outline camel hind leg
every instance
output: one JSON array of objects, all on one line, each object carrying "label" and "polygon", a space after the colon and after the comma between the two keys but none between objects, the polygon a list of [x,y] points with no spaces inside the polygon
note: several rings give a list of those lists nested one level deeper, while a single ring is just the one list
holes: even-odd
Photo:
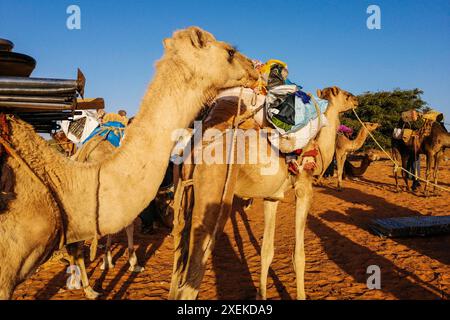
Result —
[{"label": "camel hind leg", "polygon": [[435,185],[434,187],[433,185],[433,192],[437,195],[441,194],[440,193],[438,188],[436,188],[436,185],[438,185],[438,181],[439,165],[440,162],[442,157],[443,157],[444,153],[443,151],[439,151],[435,156],[434,170],[433,175],[433,181]]},{"label": "camel hind leg", "polygon": [[66,246],[70,259],[70,264],[75,265],[79,268],[83,289],[87,298],[90,299],[96,299],[100,295],[98,292],[94,291],[92,287],[90,286],[89,281],[86,270],[84,260],[84,252],[83,248],[84,242],[76,242]]},{"label": "camel hind leg", "polygon": [[[203,278],[207,262],[211,254],[214,247],[216,238],[223,229],[231,210],[234,193],[233,192],[237,174],[237,170],[233,169],[228,186],[228,192],[222,204],[222,197],[224,189],[226,177],[226,169],[224,165],[198,165],[194,174],[194,195],[195,201],[190,226],[190,230],[186,231],[184,238],[187,234],[189,239],[180,242],[180,251],[181,261],[175,278],[177,282],[171,285],[170,299],[178,299],[189,300],[196,299],[201,282]],[[216,177],[212,180],[210,177]]]},{"label": "camel hind leg", "polygon": [[144,267],[138,265],[138,261],[135,250],[134,249],[134,224],[133,222],[129,225],[125,228],[125,229],[127,236],[128,246],[129,262],[130,266],[128,270],[132,272],[142,272],[144,269]]},{"label": "camel hind leg", "polygon": [[258,298],[265,300],[266,298],[266,292],[268,271],[274,255],[274,241],[276,221],[276,214],[278,203],[277,201],[264,200],[264,225],[264,233],[262,245],[261,250],[261,267],[260,282],[259,289]]}]

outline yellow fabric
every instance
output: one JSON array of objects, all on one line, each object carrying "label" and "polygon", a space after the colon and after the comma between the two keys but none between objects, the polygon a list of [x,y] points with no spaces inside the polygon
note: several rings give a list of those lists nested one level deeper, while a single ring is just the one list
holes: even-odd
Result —
[{"label": "yellow fabric", "polygon": [[274,65],[278,64],[284,67],[285,69],[287,66],[288,65],[280,60],[274,59],[269,59],[261,68],[261,74],[269,74],[272,67]]},{"label": "yellow fabric", "polygon": [[111,121],[115,122],[119,122],[126,126],[127,126],[129,120],[128,119],[128,118],[115,113],[107,113],[103,118],[103,123],[106,123]]},{"label": "yellow fabric", "polygon": [[413,133],[413,130],[409,129],[405,129],[407,128],[403,129],[402,140],[408,145],[410,143],[411,137]]},{"label": "yellow fabric", "polygon": [[440,122],[444,120],[444,117],[442,113],[435,110],[431,110],[421,116],[427,120],[436,121]]},{"label": "yellow fabric", "polygon": [[402,112],[401,116],[403,121],[408,122],[412,122],[417,121],[418,117],[418,115],[417,111],[413,109],[414,110],[410,110]]},{"label": "yellow fabric", "polygon": [[269,59],[259,70],[259,71],[261,75],[260,79],[258,80],[256,88],[258,93],[266,95],[267,93],[267,88],[266,90],[267,83],[271,68],[275,65],[278,64],[284,67],[285,68],[287,68],[287,64],[280,60],[274,59]]}]

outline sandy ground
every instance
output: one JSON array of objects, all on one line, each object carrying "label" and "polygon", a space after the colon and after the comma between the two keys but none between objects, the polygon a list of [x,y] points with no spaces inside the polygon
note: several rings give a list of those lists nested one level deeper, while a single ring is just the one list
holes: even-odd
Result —
[{"label": "sandy ground", "polygon": [[[316,187],[313,207],[308,218],[306,234],[306,291],[309,299],[450,299],[450,235],[425,238],[383,239],[370,233],[367,226],[371,219],[400,216],[449,215],[450,194],[446,193],[429,198],[404,192],[394,193],[392,166],[387,161],[379,161],[370,167],[362,181],[345,181],[342,193],[335,190],[335,179],[326,180],[324,187]],[[209,263],[199,296],[202,299],[254,299],[259,281],[260,259],[259,254],[263,230],[262,201],[256,201],[251,209],[244,212],[237,203]],[[138,275],[127,272],[126,246],[124,233],[115,237],[114,250],[115,270],[100,271],[100,256],[88,266],[90,281],[96,290],[102,292],[102,299],[167,299],[172,267],[172,239],[167,232],[162,231],[150,236],[136,235],[136,245],[138,257],[146,270]],[[281,203],[278,211],[274,261],[269,273],[268,299],[292,299],[296,298],[295,275],[291,259],[294,246],[294,212],[293,195],[290,191],[285,202]],[[14,299],[84,299],[83,291],[79,290],[66,290],[65,285],[67,277],[66,268],[58,259],[53,259],[39,268],[38,272],[18,287],[14,295]],[[369,265],[378,265],[381,269],[381,290],[369,290],[366,285],[367,275],[366,270]],[[450,188],[450,161],[446,161],[442,169],[441,180],[445,187]]]}]

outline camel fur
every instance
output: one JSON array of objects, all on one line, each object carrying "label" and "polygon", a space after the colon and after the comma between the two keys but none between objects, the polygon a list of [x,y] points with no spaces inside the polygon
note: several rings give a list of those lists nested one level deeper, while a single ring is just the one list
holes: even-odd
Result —
[{"label": "camel fur", "polygon": [[164,40],[164,55],[156,65],[154,78],[143,98],[140,109],[117,151],[99,163],[81,163],[65,158],[49,147],[30,125],[18,119],[10,120],[11,133],[10,140],[17,153],[29,166],[39,179],[34,179],[15,158],[9,156],[8,163],[15,173],[17,198],[11,201],[7,211],[0,214],[0,299],[9,299],[15,287],[32,273],[57,248],[59,243],[68,244],[118,232],[130,224],[155,196],[165,173],[173,144],[172,135],[174,130],[187,127],[206,103],[224,89],[237,86],[253,86],[259,77],[251,61],[226,43],[218,41],[209,33],[197,27],[191,27],[174,33],[172,37]]},{"label": "camel fur", "polygon": [[[313,173],[303,169],[298,176],[289,176],[284,156],[271,149],[266,137],[259,132],[256,137],[259,143],[249,144],[249,138],[245,144],[245,150],[236,150],[235,157],[239,157],[239,152],[245,152],[245,164],[234,163],[230,170],[229,191],[222,200],[227,169],[227,164],[209,164],[183,165],[183,180],[193,179],[193,188],[188,188],[185,199],[182,203],[183,211],[175,212],[174,225],[174,264],[169,299],[196,299],[205,270],[206,263],[213,249],[218,232],[222,231],[231,210],[234,196],[245,198],[264,198],[265,229],[261,252],[261,269],[259,289],[259,297],[265,300],[268,270],[274,254],[275,217],[278,204],[288,189],[294,188],[296,197],[296,241],[294,257],[298,299],[305,299],[304,278],[305,263],[304,234],[306,219],[312,200],[312,183]],[[325,150],[328,146],[328,141],[335,141],[339,113],[356,107],[358,103],[356,97],[336,87],[318,90],[317,96],[330,101],[325,115],[329,121],[329,127],[323,127],[316,139],[305,148],[304,152],[313,149],[315,144],[326,157],[330,151]],[[214,114],[229,111],[228,119],[236,113],[236,101],[234,114],[229,108],[220,108],[220,102],[212,110],[211,119],[215,118]],[[218,116],[215,121],[203,125],[208,128],[218,128],[227,122],[227,118]],[[326,167],[323,161],[318,161],[314,174],[320,174]],[[247,160],[253,153],[258,155],[257,163],[252,164]],[[264,150],[272,155],[269,162],[263,159]],[[264,174],[265,170],[274,165],[278,164],[270,174]],[[175,201],[184,190],[178,187],[175,196]],[[256,146],[267,145],[266,149],[250,150]],[[178,186],[184,186],[182,181]]]},{"label": "camel fur", "polygon": [[342,187],[342,179],[343,175],[344,167],[348,154],[355,152],[361,148],[364,144],[370,132],[374,131],[380,125],[376,123],[365,122],[363,127],[359,131],[355,139],[351,140],[343,135],[339,135],[336,140],[336,152],[335,150],[337,165],[337,188],[340,190]]}]

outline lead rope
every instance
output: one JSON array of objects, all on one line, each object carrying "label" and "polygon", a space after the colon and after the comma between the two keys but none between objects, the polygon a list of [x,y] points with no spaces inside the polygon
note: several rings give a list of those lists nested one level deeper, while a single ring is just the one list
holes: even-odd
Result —
[{"label": "lead rope", "polygon": [[215,227],[206,247],[209,247],[211,243],[215,239],[222,217],[224,213],[224,202],[228,195],[229,197],[229,183],[232,171],[232,165],[234,161],[234,154],[236,134],[239,124],[243,120],[239,119],[240,115],[242,99],[243,91],[243,87],[241,87],[236,115],[233,122],[233,126],[231,146],[230,145],[229,151],[227,155],[227,173],[221,200],[219,215]]},{"label": "lead rope", "polygon": [[[421,181],[426,183],[427,185],[431,185],[437,188],[445,191],[450,192],[450,189],[440,186],[434,183],[424,179],[413,173],[412,173],[398,164],[385,150],[378,142],[374,137],[370,131],[369,130],[369,134],[371,138],[376,144],[383,153],[393,162],[395,166],[395,170],[400,169],[405,172],[413,176],[417,179]],[[355,115],[357,119],[366,130],[367,130],[367,128],[361,120],[358,115],[354,109],[352,109],[352,110]]]}]

